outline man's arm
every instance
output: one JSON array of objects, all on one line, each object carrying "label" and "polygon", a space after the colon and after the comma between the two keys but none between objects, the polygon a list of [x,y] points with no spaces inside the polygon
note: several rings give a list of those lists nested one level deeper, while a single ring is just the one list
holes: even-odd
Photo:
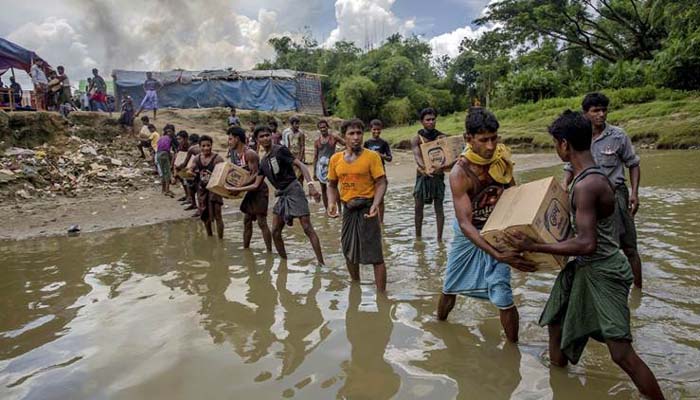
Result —
[{"label": "man's arm", "polygon": [[339,198],[338,184],[338,180],[328,180],[327,190],[328,202],[329,208],[327,212],[328,216],[334,218],[339,215],[339,211],[337,208],[337,202]]},{"label": "man's arm", "polygon": [[306,182],[311,182],[312,180],[309,171],[307,167],[302,161],[297,158],[295,158],[293,162],[293,164],[299,168],[302,172],[303,175]]},{"label": "man's arm", "polygon": [[382,202],[387,188],[387,180],[385,175],[380,177],[375,180],[375,193],[372,205],[370,209],[370,216],[374,216],[374,211],[379,211],[379,206]]},{"label": "man's arm", "polygon": [[606,191],[609,184],[603,181],[604,177],[600,177],[600,179],[592,179],[579,183],[573,189],[575,192],[574,200],[576,207],[576,236],[570,239],[556,243],[534,243],[530,239],[519,236],[509,235],[511,243],[520,250],[538,252],[568,256],[573,256],[588,255],[594,253],[597,246],[596,230],[597,218],[597,198]]},{"label": "man's arm", "polygon": [[641,166],[637,165],[630,168],[629,169],[631,188],[629,200],[629,210],[632,216],[635,216],[638,210],[639,206],[639,199],[638,194],[639,186],[641,175],[640,167]]},{"label": "man's arm", "polygon": [[472,223],[472,211],[471,200],[467,192],[472,187],[472,183],[463,170],[461,166],[455,165],[452,170],[449,178],[453,199],[455,214],[462,232],[470,241],[496,259],[522,271],[534,271],[535,269],[532,263],[523,259],[518,253],[510,251],[501,252],[493,247],[481,236],[479,231]]},{"label": "man's arm", "polygon": [[[305,133],[302,131],[300,131],[300,137],[299,135],[300,145],[300,161],[305,164]],[[309,181],[311,180],[309,177]]]},{"label": "man's arm", "polygon": [[314,178],[317,179],[315,172],[316,170],[317,172],[318,153],[318,142],[314,142],[314,155],[313,164]]},{"label": "man's arm", "polygon": [[393,157],[391,151],[390,145],[387,142],[384,143],[385,154],[382,155],[382,157],[385,161],[390,162],[392,161]]},{"label": "man's arm", "polygon": [[411,140],[411,147],[413,152],[414,158],[419,170],[429,176],[431,176],[425,172],[425,166],[423,161],[422,154],[420,147],[420,142],[417,136]]},{"label": "man's arm", "polygon": [[230,186],[225,184],[224,188],[233,194],[240,192],[244,192],[257,190],[262,183],[265,177],[262,175],[257,175],[251,183],[245,186],[237,187]]},{"label": "man's arm", "polygon": [[345,146],[345,141],[341,136],[336,133],[331,133],[337,142],[340,143],[341,146]]},{"label": "man's arm", "polygon": [[243,186],[249,185],[256,181],[258,175],[259,167],[259,157],[256,152],[251,150],[246,150],[246,163],[250,173],[250,177]]}]

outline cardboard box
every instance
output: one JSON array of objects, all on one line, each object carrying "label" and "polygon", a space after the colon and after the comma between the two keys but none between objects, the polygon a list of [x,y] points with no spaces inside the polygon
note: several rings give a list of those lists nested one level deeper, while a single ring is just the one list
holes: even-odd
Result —
[{"label": "cardboard box", "polygon": [[184,165],[187,158],[188,153],[184,151],[178,151],[175,158],[174,165],[177,168],[182,168],[186,165]]},{"label": "cardboard box", "polygon": [[243,185],[248,180],[250,176],[247,170],[237,166],[228,161],[226,161],[215,165],[214,170],[207,185],[206,189],[225,198],[237,198],[243,195],[241,191],[236,195],[232,195],[229,191],[225,189],[225,185],[237,187]]},{"label": "cardboard box", "polygon": [[[498,250],[503,251],[513,249],[506,240],[504,232],[512,233],[519,232],[539,242],[548,243],[554,243],[562,241],[570,237],[569,209],[568,194],[554,176],[505,189],[481,232],[486,241]],[[541,253],[524,252],[525,258],[535,262],[539,268],[562,268],[569,259],[565,256],[558,256]]]},{"label": "cardboard box", "polygon": [[447,168],[458,158],[463,151],[466,144],[462,135],[457,136],[451,136],[440,138],[434,141],[424,143],[420,145],[421,152],[424,164],[426,168],[426,172],[430,173]]}]

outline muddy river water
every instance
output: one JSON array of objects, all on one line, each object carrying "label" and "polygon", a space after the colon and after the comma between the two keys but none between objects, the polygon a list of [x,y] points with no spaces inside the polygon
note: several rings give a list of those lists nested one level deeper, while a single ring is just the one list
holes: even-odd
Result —
[{"label": "muddy river water", "polygon": [[[134,399],[138,398],[263,399],[293,398],[422,399],[620,399],[639,398],[628,377],[610,361],[605,346],[591,341],[578,365],[563,369],[549,367],[546,353],[547,333],[536,324],[555,277],[554,271],[513,274],[514,294],[521,314],[521,344],[509,345],[502,334],[496,308],[485,302],[461,297],[447,323],[435,321],[435,308],[452,233],[447,222],[445,246],[434,243],[434,214],[426,209],[425,240],[414,240],[411,185],[389,186],[384,243],[389,277],[387,298],[375,296],[371,268],[362,270],[362,285],[350,284],[339,249],[340,226],[326,219],[315,206],[313,220],[322,242],[328,266],[318,268],[299,225],[286,232],[288,262],[266,253],[259,242],[249,251],[242,250],[241,217],[235,214],[226,217],[225,241],[207,240],[201,225],[191,220],[77,236],[0,243],[0,399]],[[645,289],[632,291],[630,302],[635,347],[656,374],[668,398],[700,399],[700,184],[697,152],[653,152],[643,154],[641,209],[638,216],[639,244],[644,265]],[[560,173],[560,166],[519,174],[521,181]],[[446,204],[449,222],[452,204]]]}]

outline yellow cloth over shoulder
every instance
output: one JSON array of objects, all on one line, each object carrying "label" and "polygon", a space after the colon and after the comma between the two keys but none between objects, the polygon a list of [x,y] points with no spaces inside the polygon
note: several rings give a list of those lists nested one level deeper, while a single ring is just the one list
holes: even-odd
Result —
[{"label": "yellow cloth over shoulder", "polygon": [[497,182],[503,184],[507,184],[511,182],[513,178],[513,163],[511,160],[511,152],[509,148],[500,142],[496,148],[493,157],[489,159],[483,158],[471,149],[471,146],[467,145],[466,149],[461,155],[469,161],[478,165],[490,165],[489,170],[489,175]]}]

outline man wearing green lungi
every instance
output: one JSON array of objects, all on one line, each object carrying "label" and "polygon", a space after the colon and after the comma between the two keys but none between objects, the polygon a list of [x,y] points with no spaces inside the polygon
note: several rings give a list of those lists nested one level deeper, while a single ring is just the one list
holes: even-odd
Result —
[{"label": "man wearing green lungi", "polygon": [[562,242],[551,244],[538,243],[519,235],[509,237],[513,246],[522,251],[540,252],[575,257],[559,274],[539,321],[540,326],[549,326],[549,351],[552,364],[559,366],[578,362],[589,338],[606,343],[613,360],[630,376],[642,395],[652,399],[664,399],[654,374],[637,354],[631,344],[630,315],[627,300],[633,276],[629,261],[620,251],[617,217],[618,210],[613,186],[605,173],[598,167],[591,153],[592,123],[580,113],[567,110],[549,126],[549,132],[553,137],[557,153],[562,160],[571,164],[573,177],[569,190],[570,213],[571,223],[575,236]]}]

